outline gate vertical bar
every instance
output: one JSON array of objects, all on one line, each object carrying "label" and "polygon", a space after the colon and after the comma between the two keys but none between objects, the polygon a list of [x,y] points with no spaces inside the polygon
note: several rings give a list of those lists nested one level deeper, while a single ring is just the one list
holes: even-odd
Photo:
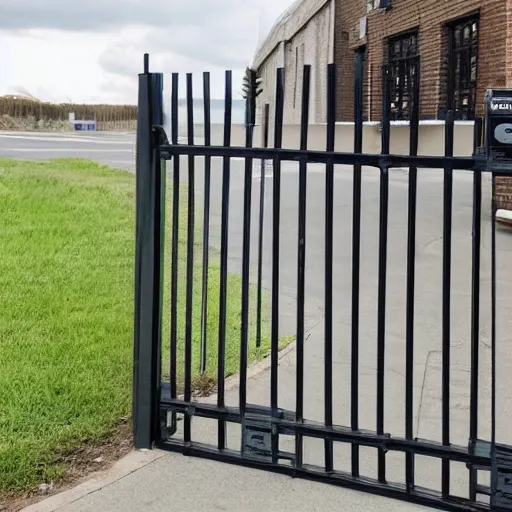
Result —
[{"label": "gate vertical bar", "polygon": [[[261,347],[262,304],[262,292],[263,258],[263,233],[265,209],[265,162],[262,158],[261,162],[260,177],[259,219],[258,246],[257,294],[256,329],[256,346]],[[269,139],[269,104],[264,104],[263,115],[263,148],[268,147]]]},{"label": "gate vertical bar", "polygon": [[[230,190],[230,157],[223,157],[223,164],[221,238],[220,267],[219,323],[218,350],[218,392],[217,405],[220,409],[225,407],[225,358],[226,336],[227,302],[227,279],[228,245],[229,202]],[[232,96],[232,71],[226,71],[225,76],[225,105],[224,128],[224,147],[229,147],[231,143]],[[225,449],[226,443],[226,426],[225,421],[219,419],[218,428],[218,448],[221,450]]]},{"label": "gate vertical bar", "polygon": [[[171,293],[170,297],[171,301],[170,322],[170,392],[172,400],[177,398],[177,326],[178,280],[179,242],[179,215],[180,193],[180,159],[178,157],[173,159],[173,187],[172,210],[171,260]],[[179,133],[178,115],[179,111],[178,103],[179,81],[179,75],[175,72],[172,76],[171,105],[171,127],[172,131],[171,138],[172,144],[177,145]]]},{"label": "gate vertical bar", "polygon": [[[493,463],[491,474],[491,507],[493,506],[496,496],[496,492],[492,492],[497,488],[498,482],[496,450],[496,323],[497,319],[496,310],[496,216],[497,209],[495,176],[493,172],[492,177],[492,214],[491,235],[491,456]],[[491,130],[487,126],[485,130]]]},{"label": "gate vertical bar", "polygon": [[[409,171],[408,202],[408,221],[406,291],[406,412],[406,438],[413,439],[413,390],[414,374],[413,370],[414,360],[414,318],[415,314],[416,240],[417,194],[417,170],[416,166],[410,166]],[[410,127],[410,155],[415,157],[418,153],[419,129],[419,58],[415,68],[414,93]],[[414,486],[414,470],[415,462],[413,453],[406,453],[406,483],[407,491],[411,492]]]},{"label": "gate vertical bar", "polygon": [[[209,246],[210,212],[211,180],[211,156],[206,156],[204,162],[204,187],[203,247],[202,276],[202,299],[201,322],[201,349],[200,370],[201,374],[205,374],[207,362],[207,343],[208,311],[208,288],[209,266]],[[203,72],[203,96],[204,118],[204,146],[211,146],[211,112],[210,89],[210,72]]]},{"label": "gate vertical bar", "polygon": [[[296,419],[298,423],[302,423],[304,419],[304,349],[305,327],[304,323],[305,309],[305,276],[306,242],[307,184],[307,162],[302,158],[299,163],[299,193],[298,216],[298,264],[297,287],[297,325],[296,342],[297,346],[296,355]],[[304,66],[302,91],[300,149],[306,151],[308,143],[309,109],[310,95],[310,86],[311,66]],[[303,435],[296,433],[296,467],[300,469],[303,463]]]},{"label": "gate vertical bar", "polygon": [[[481,233],[482,193],[482,170],[473,170],[473,211],[472,234],[472,288],[471,311],[471,373],[470,396],[470,449],[474,451],[475,445],[478,438],[478,399],[479,377],[479,363],[480,297]],[[470,499],[476,500],[477,471],[470,467]],[[481,134],[481,119],[475,119],[474,150],[475,155]],[[492,257],[494,261],[495,256],[493,247]],[[494,230],[494,215],[493,217],[493,232]],[[490,286],[494,286],[494,280]]]},{"label": "gate vertical bar", "polygon": [[[276,418],[278,414],[278,362],[279,340],[279,297],[280,243],[280,211],[281,189],[281,160],[276,156],[274,163],[273,211],[273,234],[272,257],[272,301],[271,324],[271,397],[270,395],[272,417]],[[280,67],[277,71],[276,92],[276,107],[275,120],[274,143],[274,148],[282,148],[282,142],[283,118],[284,110],[284,69]],[[278,447],[278,434],[272,431],[272,460],[275,465],[277,463]]]},{"label": "gate vertical bar", "polygon": [[[157,322],[157,352],[155,364],[155,370],[157,386],[157,391],[155,401],[156,412],[160,420],[157,424],[157,437],[162,425],[160,422],[163,418],[160,415],[159,404],[162,392],[162,381],[161,377],[162,369],[162,317],[164,262],[165,258],[164,250],[165,242],[165,215],[166,193],[166,164],[160,157],[158,146],[164,142],[168,142],[166,137],[162,137],[162,133],[157,131],[153,131],[153,146],[154,170],[156,185],[155,195],[156,199],[155,212],[155,237],[158,242],[158,251],[155,264],[157,272],[156,278],[159,288]],[[151,85],[151,95],[153,99],[153,126],[163,126],[163,74],[159,73],[157,74],[152,74]],[[165,417],[165,422],[167,423],[167,418]]]},{"label": "gate vertical bar", "polygon": [[151,448],[157,436],[159,398],[161,323],[162,233],[161,224],[162,206],[161,202],[162,190],[162,176],[160,164],[152,132],[153,123],[161,122],[162,114],[162,75],[148,73],[149,58],[145,54],[144,63],[144,73],[139,76],[139,94],[137,144],[136,201],[137,206],[136,235],[134,349],[133,402],[133,416],[134,444],[136,448]]},{"label": "gate vertical bar", "polygon": [[[185,347],[184,398],[186,402],[190,402],[191,398],[192,371],[193,311],[194,257],[195,213],[195,157],[191,154],[188,159],[188,202],[187,247],[186,294]],[[187,96],[187,133],[189,145],[194,145],[194,127],[193,104],[193,78],[191,73],[188,73],[186,78]],[[191,418],[189,414],[185,414],[184,421],[184,443],[191,443]]]},{"label": "gate vertical bar", "polygon": [[[351,429],[357,432],[359,428],[359,310],[360,276],[361,218],[362,168],[360,164],[354,165],[353,180],[353,224],[352,257],[352,321],[351,344]],[[363,119],[362,77],[363,67],[361,54],[357,51],[356,58],[354,109],[355,120],[354,127],[354,154],[362,153]],[[359,446],[352,443],[352,476],[359,477]]]},{"label": "gate vertical bar", "polygon": [[143,59],[143,72],[146,76],[147,75],[150,73],[149,70],[149,54],[145,53]]},{"label": "gate vertical bar", "polygon": [[[324,352],[324,419],[326,427],[332,428],[333,424],[333,376],[332,372],[333,336],[333,222],[334,196],[334,165],[330,162],[326,167],[326,183],[325,230],[325,329]],[[336,64],[329,64],[328,69],[327,94],[327,140],[326,149],[329,153],[334,151],[335,141],[336,95]],[[325,468],[327,472],[333,472],[333,440],[326,439],[324,443],[325,453]]]},{"label": "gate vertical bar", "polygon": [[[445,446],[450,446],[450,378],[451,324],[451,275],[452,241],[452,212],[453,190],[453,171],[450,166],[445,166],[444,173],[444,196],[443,219],[443,280],[442,303],[442,441]],[[454,132],[454,114],[451,109],[447,114],[445,125],[445,156],[449,157],[453,156]],[[448,497],[450,488],[450,462],[447,458],[442,463],[442,494]]]},{"label": "gate vertical bar", "polygon": [[[159,435],[163,419],[167,428],[167,417],[162,417],[160,413],[160,401],[162,394],[162,311],[164,287],[163,285],[165,253],[164,254],[165,240],[165,202],[167,183],[167,163],[161,159],[158,147],[160,144],[168,142],[167,137],[160,132],[153,131],[154,143],[153,151],[155,164],[154,165],[157,187],[155,192],[157,203],[155,206],[155,223],[157,227],[155,237],[158,237],[158,250],[157,259],[155,265],[158,273],[159,293],[158,303],[157,348],[156,366],[155,370],[157,386],[157,393],[155,405],[159,419],[157,432],[157,436]],[[162,73],[154,73],[151,82],[151,86],[153,101],[153,124],[157,126],[162,126],[164,121],[164,100],[163,96],[164,84],[164,77]]]},{"label": "gate vertical bar", "polygon": [[[377,421],[376,430],[379,435],[384,435],[385,384],[384,380],[385,372],[385,339],[386,317],[386,285],[387,263],[388,221],[389,197],[389,171],[387,163],[383,162],[380,168],[380,201],[379,224],[379,259],[378,282],[378,307],[377,330]],[[381,153],[389,156],[390,148],[389,88],[387,69],[383,70],[383,96],[381,146]],[[381,483],[386,481],[386,463],[384,450],[378,450],[378,478]]]},{"label": "gate vertical bar", "polygon": [[[250,266],[251,211],[252,201],[252,173],[253,159],[248,156],[245,160],[244,194],[243,234],[242,261],[242,286],[241,309],[241,334],[240,367],[239,406],[242,419],[245,415],[247,396],[247,375],[248,353],[249,331],[249,300],[250,284],[249,280]],[[249,149],[253,144],[253,120],[255,116],[252,94],[256,95],[256,91],[248,90],[246,101],[246,117],[245,124],[246,131],[245,146]]]}]

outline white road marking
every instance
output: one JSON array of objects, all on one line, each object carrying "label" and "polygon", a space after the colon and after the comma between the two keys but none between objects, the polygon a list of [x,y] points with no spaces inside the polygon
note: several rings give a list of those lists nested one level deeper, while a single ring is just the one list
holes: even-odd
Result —
[{"label": "white road marking", "polygon": [[0,135],[0,139],[17,139],[33,141],[56,142],[71,142],[99,144],[122,145],[134,145],[134,141],[128,141],[121,139],[115,140],[108,140],[100,139],[92,137],[88,138],[70,137],[51,137],[31,136],[9,135]]},{"label": "white road marking", "polygon": [[14,152],[101,152],[114,153],[123,152],[132,153],[135,152],[131,149],[100,149],[80,148],[82,149],[74,148],[11,148],[7,149],[2,148],[0,151],[3,153]]},{"label": "white road marking", "polygon": [[60,131],[41,131],[35,130],[31,131],[5,130],[0,130],[0,135],[12,135],[35,136],[57,137],[64,136],[69,137],[92,138],[116,137],[131,136],[135,136],[135,132],[108,131],[98,132]]}]

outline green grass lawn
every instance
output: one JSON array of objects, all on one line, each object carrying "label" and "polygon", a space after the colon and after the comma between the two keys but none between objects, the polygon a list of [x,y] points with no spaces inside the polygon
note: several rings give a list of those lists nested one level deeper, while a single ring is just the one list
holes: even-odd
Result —
[{"label": "green grass lawn", "polygon": [[[20,494],[42,482],[58,479],[66,471],[57,461],[58,455],[78,447],[84,442],[98,440],[111,434],[120,420],[130,415],[132,366],[134,245],[134,176],[81,160],[59,160],[47,162],[29,162],[0,159],[0,342],[0,495]],[[228,374],[237,372],[240,340],[240,306],[241,278],[230,274],[228,282],[227,337],[226,362]],[[210,268],[207,378],[216,377],[219,279],[218,256],[212,255]],[[200,268],[195,273],[193,333],[194,379],[199,380],[200,300]],[[180,236],[179,369],[183,371],[185,236]],[[265,298],[262,348],[256,350],[254,340],[254,314],[251,314],[250,360],[265,357],[269,351],[268,294]],[[165,273],[163,334],[164,356],[168,353],[169,313],[169,260],[167,253]],[[181,208],[180,232],[185,233],[186,207]],[[255,290],[251,289],[251,308],[254,309]],[[200,257],[200,247],[196,248],[196,266]],[[169,240],[169,221],[165,237]]]}]

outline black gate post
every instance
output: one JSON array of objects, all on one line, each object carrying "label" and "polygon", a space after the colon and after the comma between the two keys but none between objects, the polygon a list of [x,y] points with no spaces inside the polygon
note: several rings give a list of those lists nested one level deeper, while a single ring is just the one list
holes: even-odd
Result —
[{"label": "black gate post", "polygon": [[133,426],[134,446],[138,449],[150,449],[155,441],[157,432],[160,382],[160,361],[162,292],[162,234],[164,177],[158,151],[158,134],[153,127],[162,123],[162,100],[163,78],[161,74],[151,74],[148,70],[148,59],[146,55],[144,73],[139,76],[136,170],[136,241],[135,286],[134,351],[133,400]]}]

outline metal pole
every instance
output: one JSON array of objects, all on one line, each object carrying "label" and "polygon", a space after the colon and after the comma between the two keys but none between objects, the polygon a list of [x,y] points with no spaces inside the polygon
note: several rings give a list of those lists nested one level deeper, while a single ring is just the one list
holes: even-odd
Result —
[{"label": "metal pole", "polygon": [[153,125],[161,122],[162,100],[162,75],[154,75],[147,72],[148,60],[145,56],[145,73],[139,75],[139,92],[136,171],[136,245],[134,347],[133,406],[133,420],[134,444],[137,449],[151,449],[157,436],[160,377],[161,308],[162,248],[163,192],[164,186],[162,169],[153,133]]}]

